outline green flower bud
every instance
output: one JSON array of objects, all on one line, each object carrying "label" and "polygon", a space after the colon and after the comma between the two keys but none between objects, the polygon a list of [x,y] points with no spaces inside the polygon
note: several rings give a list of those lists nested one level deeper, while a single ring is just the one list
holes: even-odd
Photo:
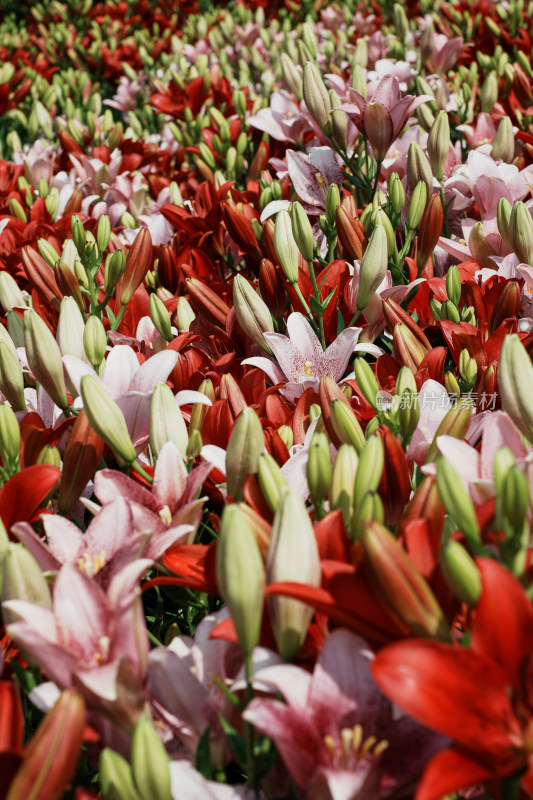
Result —
[{"label": "green flower bud", "polygon": [[294,442],[294,435],[292,429],[289,425],[282,425],[277,430],[277,432],[284,443],[288,450],[293,446]]},{"label": "green flower bud", "polygon": [[245,407],[237,419],[232,431],[226,453],[226,469],[227,489],[229,494],[233,495],[234,501],[237,502],[243,499],[243,489],[246,476],[257,473],[257,463],[258,457],[265,449],[263,431],[259,418],[254,410],[250,407]]},{"label": "green flower bud", "polygon": [[73,236],[73,240],[76,247],[80,256],[83,252],[85,247],[86,241],[86,233],[81,220],[77,215],[74,215],[71,220],[71,227]]},{"label": "green flower bud", "polygon": [[127,464],[133,464],[136,460],[136,455],[123,412],[98,379],[91,375],[85,375],[81,380],[81,393],[86,413],[92,428],[117,456]]},{"label": "green flower bud", "polygon": [[420,180],[416,185],[413,191],[409,207],[408,226],[411,230],[415,230],[420,225],[427,203],[427,188],[424,181]]},{"label": "green flower bud", "polygon": [[176,312],[176,319],[177,327],[180,332],[189,330],[191,324],[196,317],[196,316],[187,298],[183,297],[179,297]]},{"label": "green flower bud", "polygon": [[69,404],[64,380],[62,359],[59,347],[46,324],[33,309],[29,309],[24,314],[23,324],[24,340],[28,362],[35,377],[47,392],[57,406],[62,409],[67,409]]},{"label": "green flower bud", "polygon": [[26,410],[26,404],[24,394],[24,379],[18,356],[13,354],[13,348],[7,345],[5,341],[0,339],[0,390],[15,411]]},{"label": "green flower bud", "polygon": [[90,316],[85,325],[83,333],[83,344],[84,352],[87,358],[96,371],[104,360],[107,346],[107,334],[101,320],[94,316]]},{"label": "green flower bud", "polygon": [[516,464],[516,458],[510,449],[504,446],[497,449],[494,458],[493,467],[494,483],[496,490],[497,496],[501,496],[503,493],[503,488],[506,477],[508,473]]},{"label": "green flower bud", "polygon": [[449,394],[455,397],[461,397],[461,392],[460,387],[456,377],[454,376],[452,372],[446,372],[444,378],[444,384],[446,389]]},{"label": "green flower bud", "polygon": [[[274,518],[266,565],[268,584],[289,581],[319,587],[321,580],[320,557],[312,523],[304,504],[297,492],[287,488],[282,494]],[[273,631],[280,654],[285,661],[292,660],[297,654],[305,638],[314,610],[306,604],[294,599],[282,596],[271,596],[268,602]]]},{"label": "green flower bud", "polygon": [[323,77],[317,67],[311,61],[307,61],[304,66],[303,79],[303,97],[310,114],[327,137],[332,135],[331,103],[328,91],[324,83]]},{"label": "green flower bud", "polygon": [[264,337],[264,332],[270,332],[274,330],[271,313],[268,307],[244,276],[238,274],[233,281],[233,296],[235,313],[239,325],[252,341],[262,347],[268,354],[273,354]]},{"label": "green flower bud", "polygon": [[15,196],[11,196],[8,201],[8,205],[9,213],[16,218],[22,220],[23,222],[27,222],[27,216],[25,210]]},{"label": "green flower bud", "polygon": [[0,273],[0,302],[3,308],[6,312],[15,307],[23,307],[27,306],[26,300],[18,285],[10,273],[5,270]]},{"label": "green flower bud", "polygon": [[478,568],[466,549],[457,540],[450,540],[442,546],[440,554],[440,568],[444,578],[455,597],[472,608],[476,606],[481,595],[482,589],[481,578]]},{"label": "green flower bud", "polygon": [[370,405],[377,410],[377,397],[380,391],[379,385],[376,379],[371,366],[361,357],[357,357],[354,362],[354,371],[356,380],[363,395]]},{"label": "green flower bud", "polygon": [[329,96],[331,107],[334,109],[331,114],[332,126],[332,137],[336,145],[341,151],[346,152],[348,145],[347,135],[348,127],[348,119],[346,113],[337,107],[341,105],[341,101],[339,96],[334,90],[330,89]]},{"label": "green flower bud", "polygon": [[57,467],[59,470],[61,467],[61,455],[57,447],[49,445],[46,445],[40,452],[35,463],[40,464],[48,464]]},{"label": "green flower bud", "polygon": [[171,800],[171,785],[169,767],[170,758],[161,740],[157,734],[152,721],[146,717],[141,717],[134,726],[132,736],[130,757],[133,780],[142,800]]},{"label": "green flower bud", "polygon": [[460,315],[458,310],[454,303],[449,300],[445,300],[441,305],[440,310],[440,316],[441,320],[449,320],[456,323],[460,323]]},{"label": "green flower bud", "polygon": [[417,385],[413,373],[409,367],[403,365],[400,369],[396,379],[395,390],[395,394],[401,397],[406,390],[410,390],[413,394],[417,392]]},{"label": "green flower bud", "polygon": [[173,335],[172,336],[170,316],[169,313],[161,299],[160,299],[156,293],[151,293],[149,301],[150,315],[152,321],[155,327],[164,339],[168,342],[172,341]]},{"label": "green flower bud", "polygon": [[402,440],[408,440],[414,432],[418,424],[420,416],[420,411],[418,398],[417,394],[412,392],[410,389],[405,389],[401,396],[397,412],[397,419]]},{"label": "green flower bud", "polygon": [[356,476],[354,492],[354,504],[359,503],[367,492],[373,492],[377,490],[381,479],[384,465],[384,448],[382,439],[378,435],[373,435],[367,439],[363,448],[359,455],[359,464]]},{"label": "green flower bud", "polygon": [[280,58],[282,77],[283,82],[288,91],[292,92],[298,100],[302,100],[303,96],[303,85],[302,76],[288,54],[283,52],[282,51]]},{"label": "green flower bud", "polygon": [[306,261],[312,261],[314,252],[314,239],[311,225],[307,216],[303,208],[299,202],[293,202],[290,207],[290,214],[292,226],[292,231],[294,238],[299,250]]},{"label": "green flower bud", "polygon": [[259,455],[257,462],[257,469],[258,481],[263,495],[271,511],[275,511],[278,506],[280,497],[283,490],[288,486],[286,481],[276,460],[269,453],[265,452]]},{"label": "green flower bud", "polygon": [[60,259],[60,255],[55,249],[48,241],[43,238],[40,238],[37,243],[39,251],[49,266],[53,268],[58,260]]},{"label": "green flower bud", "polygon": [[499,159],[509,164],[513,161],[515,149],[515,141],[511,119],[506,116],[501,118],[496,135],[493,141],[491,156],[494,160]]},{"label": "green flower bud", "polygon": [[329,491],[332,475],[330,448],[329,440],[326,434],[322,432],[315,432],[310,443],[306,471],[308,483],[312,500],[314,504],[318,504],[325,500]]},{"label": "green flower bud", "polygon": [[49,587],[41,569],[32,555],[22,544],[9,542],[3,556],[2,603],[2,615],[5,625],[19,621],[18,615],[7,607],[6,603],[13,600],[22,600],[39,605],[48,609],[52,609],[52,601]]},{"label": "green flower bud", "polygon": [[331,484],[330,489],[330,505],[332,509],[341,509],[345,526],[349,529],[354,507],[354,489],[359,460],[356,449],[350,444],[342,444],[337,453],[333,467]]},{"label": "green flower bud", "polygon": [[408,152],[407,165],[407,178],[410,188],[414,191],[418,182],[422,180],[426,184],[427,198],[429,198],[433,190],[433,173],[430,164],[421,147],[418,143],[414,142],[409,146]]},{"label": "green flower bud", "polygon": [[374,230],[361,261],[359,277],[359,283],[356,301],[356,307],[358,311],[362,311],[368,304],[386,275],[388,263],[388,249],[387,238],[385,230],[380,224]]},{"label": "green flower bud", "polygon": [[100,768],[100,779],[103,797],[107,800],[142,800],[141,796],[138,792],[133,781],[132,771],[129,762],[118,753],[109,748],[104,748],[100,755],[99,770]]},{"label": "green flower bud", "polygon": [[442,457],[437,460],[437,486],[439,494],[446,511],[460,530],[464,533],[468,540],[479,542],[480,538],[480,530],[471,498],[458,473],[448,460]]},{"label": "green flower bud", "polygon": [[456,306],[459,306],[461,294],[461,281],[459,271],[457,265],[452,265],[448,270],[446,277],[446,289],[449,300]]},{"label": "green flower bud", "polygon": [[265,572],[261,555],[257,541],[246,516],[238,505],[226,505],[222,515],[216,554],[216,564],[217,584],[221,595],[228,607],[235,627],[240,647],[247,657],[258,644],[260,635],[265,587]]},{"label": "green flower bud", "polygon": [[510,221],[512,210],[512,205],[508,199],[501,197],[498,203],[497,210],[497,221],[498,229],[502,238],[509,249],[513,251],[513,247],[510,235]]},{"label": "green flower bud", "polygon": [[513,249],[520,261],[533,266],[533,220],[530,212],[523,202],[518,202],[513,205],[510,217],[509,226],[509,235]]},{"label": "green flower bud", "polygon": [[499,92],[497,75],[493,69],[487,76],[483,84],[480,97],[481,105],[481,112],[490,113],[498,100],[498,96]]},{"label": "green flower bud", "polygon": [[111,226],[109,217],[105,214],[100,216],[97,228],[97,234],[96,238],[98,250],[100,254],[104,253],[108,246],[111,234]]},{"label": "green flower bud", "polygon": [[397,172],[395,172],[390,176],[388,190],[389,188],[389,199],[391,203],[394,214],[398,215],[401,214],[405,204],[405,192],[401,181]]},{"label": "green flower bud", "polygon": [[434,175],[438,181],[442,181],[444,172],[444,164],[449,151],[451,142],[450,137],[450,129],[448,115],[446,111],[440,110],[437,115],[429,133],[427,147],[430,162]]},{"label": "green flower bud", "polygon": [[350,537],[352,541],[360,540],[363,524],[374,520],[382,524],[384,523],[384,511],[383,504],[379,495],[375,492],[368,491],[356,506],[353,515],[350,527]]},{"label": "green flower bud", "polygon": [[521,469],[517,465],[513,465],[510,469],[503,481],[501,492],[501,508],[505,517],[515,531],[521,531],[529,509],[528,488],[527,480]]},{"label": "green flower bud", "polygon": [[0,406],[0,454],[4,467],[7,467],[18,459],[20,443],[20,431],[17,419],[13,410],[9,405],[2,403]]},{"label": "green flower bud", "polygon": [[285,209],[278,212],[275,223],[274,236],[274,247],[281,266],[288,280],[294,284],[298,282],[299,254],[299,250],[293,235],[291,219],[289,214]]}]

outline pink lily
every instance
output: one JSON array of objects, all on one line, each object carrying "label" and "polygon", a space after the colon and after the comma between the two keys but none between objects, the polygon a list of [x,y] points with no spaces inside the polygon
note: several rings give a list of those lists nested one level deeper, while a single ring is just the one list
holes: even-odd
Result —
[{"label": "pink lily", "polygon": [[319,340],[304,315],[294,311],[287,319],[287,336],[277,333],[266,333],[265,338],[278,363],[269,358],[259,356],[246,359],[241,363],[258,367],[264,371],[273,384],[287,383],[280,393],[291,400],[299,396],[309,387],[318,389],[320,378],[328,375],[338,382],[343,376],[353,351],[383,352],[373,345],[358,345],[357,341],[362,329],[354,327],[344,329],[324,353]]},{"label": "pink lily", "polygon": [[[155,355],[140,365],[133,348],[126,346],[117,346],[112,348],[105,362],[102,384],[116,401],[124,414],[133,443],[138,451],[142,450],[148,441],[150,406],[153,389],[157,384],[166,380],[177,361],[177,352],[167,349]],[[88,374],[98,377],[92,367],[72,355],[67,355],[62,358],[65,369],[76,391],[81,394],[80,388],[81,378]],[[81,405],[81,398],[75,402]],[[184,402],[191,402],[189,398]]]},{"label": "pink lily", "polygon": [[414,110],[423,103],[433,100],[430,95],[420,95],[416,97],[409,95],[401,96],[398,79],[390,74],[381,79],[375,88],[369,101],[353,89],[349,90],[354,103],[343,104],[339,107],[349,115],[372,146],[373,154],[377,161],[381,163],[384,159],[390,147],[400,134]]},{"label": "pink lily", "polygon": [[213,466],[205,461],[188,473],[178,448],[171,442],[167,442],[161,449],[154,471],[154,479],[151,490],[142,486],[138,482],[115,470],[105,469],[95,473],[94,493],[106,509],[120,499],[128,505],[132,518],[132,530],[142,539],[147,538],[142,551],[144,556],[156,560],[173,544],[193,538],[201,520],[205,498],[196,499],[199,490]]},{"label": "pink lily", "polygon": [[248,118],[248,123],[253,127],[267,133],[275,139],[281,141],[296,144],[302,144],[305,134],[313,130],[307,117],[295,102],[290,94],[284,91],[272,93],[270,100],[270,107],[259,110],[255,115]]},{"label": "pink lily", "polygon": [[[22,619],[8,626],[9,635],[25,654],[35,662],[61,690],[76,685],[81,688],[91,709],[104,709],[126,724],[132,724],[142,708],[142,686],[147,664],[148,644],[143,611],[138,594],[138,581],[151,562],[147,560],[137,560],[129,565],[111,579],[106,592],[73,565],[67,563],[60,569],[54,585],[52,610],[21,600],[11,601],[3,605]],[[127,687],[128,697],[126,703],[124,693]]]},{"label": "pink lily", "polygon": [[257,673],[255,679],[281,693],[286,702],[273,699],[255,698],[243,712],[243,718],[273,740],[284,763],[296,785],[304,790],[307,800],[376,800],[387,797],[404,797],[409,794],[426,763],[444,742],[406,716],[400,716],[378,689],[371,675],[370,666],[373,656],[363,639],[346,630],[336,630],[327,637],[312,675],[295,665],[272,666]]}]

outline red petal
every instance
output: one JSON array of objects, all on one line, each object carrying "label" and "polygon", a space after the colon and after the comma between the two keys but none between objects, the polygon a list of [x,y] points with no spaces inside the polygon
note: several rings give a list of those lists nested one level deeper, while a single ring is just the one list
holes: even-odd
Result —
[{"label": "red petal", "polygon": [[442,751],[434,757],[424,772],[414,800],[438,800],[453,791],[465,788],[492,778],[506,776],[517,770],[522,764],[515,762],[498,770],[497,766],[489,767],[476,760],[471,753],[454,748],[450,748]]},{"label": "red petal", "polygon": [[14,684],[10,681],[0,681],[0,706],[1,710],[0,719],[0,751],[21,748],[24,740],[24,719],[20,699]]},{"label": "red petal", "polygon": [[519,582],[507,569],[492,559],[479,558],[476,563],[481,572],[483,591],[477,607],[471,635],[472,648],[477,652],[495,661],[502,666],[512,684],[517,681],[520,665],[524,658],[533,648],[533,607]]},{"label": "red petal", "polygon": [[43,464],[28,467],[8,480],[0,490],[0,516],[8,533],[14,523],[20,521],[27,521],[31,519],[38,508],[54,487],[60,476],[60,471],[56,466]]},{"label": "red petal", "polygon": [[505,673],[497,664],[470,650],[455,646],[420,640],[412,640],[407,642],[396,642],[378,653],[372,665],[372,671],[377,684],[387,696],[423,724],[454,739],[472,751],[489,755],[504,755],[520,733],[520,727],[515,717],[507,694],[508,684]]}]

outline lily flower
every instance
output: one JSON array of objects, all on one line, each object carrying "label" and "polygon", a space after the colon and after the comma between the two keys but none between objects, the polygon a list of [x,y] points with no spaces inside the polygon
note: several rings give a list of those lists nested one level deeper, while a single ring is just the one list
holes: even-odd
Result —
[{"label": "lily flower", "polygon": [[353,351],[363,351],[381,355],[381,349],[371,344],[357,345],[362,328],[350,327],[341,332],[330,346],[324,352],[319,340],[305,316],[298,312],[293,312],[287,319],[287,335],[270,332],[264,334],[265,340],[275,356],[277,363],[269,358],[259,356],[246,359],[241,363],[257,367],[263,370],[274,385],[286,382],[286,387],[279,392],[288,399],[293,400],[298,397],[308,388],[318,390],[320,378],[329,376],[338,383],[343,376]]},{"label": "lily flower", "polygon": [[420,95],[416,97],[407,94],[402,98],[398,79],[390,74],[381,79],[375,88],[369,101],[353,89],[349,90],[354,103],[344,104],[338,107],[345,111],[353,120],[356,125],[371,144],[374,157],[379,162],[383,161],[390,147],[400,134],[406,125],[407,121],[415,109],[422,104],[435,99],[428,95]]},{"label": "lily flower", "polygon": [[411,716],[455,741],[433,759],[424,773],[416,794],[417,800],[436,800],[456,790],[486,781],[507,777],[522,771],[521,784],[530,796],[533,792],[533,708],[531,698],[533,631],[533,607],[521,584],[501,565],[491,559],[480,558],[475,561],[481,574],[482,592],[471,629],[471,649],[425,640],[414,640],[394,643],[380,652],[372,665],[373,675],[381,689]]},{"label": "lily flower", "polygon": [[407,716],[398,716],[374,683],[370,670],[372,655],[363,639],[346,630],[336,630],[327,637],[312,675],[305,670],[293,665],[272,666],[258,672],[254,679],[282,694],[286,702],[268,698],[255,698],[246,708],[242,717],[272,739],[294,782],[305,791],[308,799],[353,800],[365,798],[406,797],[430,757],[441,747],[443,740],[431,734]]}]

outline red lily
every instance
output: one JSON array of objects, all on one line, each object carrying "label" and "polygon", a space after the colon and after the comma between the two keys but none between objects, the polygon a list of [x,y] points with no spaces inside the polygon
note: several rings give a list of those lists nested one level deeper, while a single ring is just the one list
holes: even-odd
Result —
[{"label": "red lily", "polygon": [[491,559],[478,559],[476,563],[481,573],[483,590],[471,630],[471,649],[434,642],[415,640],[395,643],[378,653],[372,668],[374,678],[384,693],[416,719],[453,739],[452,745],[440,753],[430,762],[417,791],[416,800],[436,800],[454,790],[480,782],[507,777],[523,770],[522,787],[533,797],[533,664],[531,660],[533,645],[533,606],[519,582],[501,565]]},{"label": "red lily", "polygon": [[0,490],[0,517],[8,533],[15,522],[33,520],[42,503],[53,489],[60,476],[60,471],[53,465],[42,464],[28,467],[8,480]]}]

